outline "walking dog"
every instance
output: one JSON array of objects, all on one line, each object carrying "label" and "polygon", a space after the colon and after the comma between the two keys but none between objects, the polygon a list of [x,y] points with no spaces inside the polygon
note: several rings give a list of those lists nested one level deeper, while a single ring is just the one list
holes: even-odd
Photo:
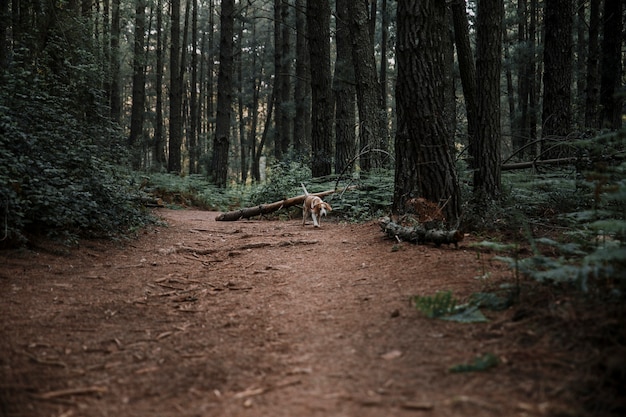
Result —
[{"label": "walking dog", "polygon": [[314,196],[309,194],[306,188],[303,183],[301,183],[305,196],[303,207],[303,227],[306,223],[306,221],[310,214],[313,220],[314,227],[320,227],[321,216],[325,216],[328,212],[333,210],[330,205],[322,200],[320,197]]}]

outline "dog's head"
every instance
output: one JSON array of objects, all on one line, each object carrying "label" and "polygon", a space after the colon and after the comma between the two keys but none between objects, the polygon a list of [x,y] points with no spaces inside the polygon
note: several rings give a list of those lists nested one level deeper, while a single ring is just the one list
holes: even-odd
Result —
[{"label": "dog's head", "polygon": [[328,212],[332,211],[332,207],[327,203],[322,201],[319,205],[320,209],[320,215],[326,216],[327,212],[328,210]]},{"label": "dog's head", "polygon": [[328,212],[332,211],[332,207],[327,203],[323,201],[320,197],[314,196],[309,196],[305,201],[305,207],[311,211],[318,213],[325,216]]}]

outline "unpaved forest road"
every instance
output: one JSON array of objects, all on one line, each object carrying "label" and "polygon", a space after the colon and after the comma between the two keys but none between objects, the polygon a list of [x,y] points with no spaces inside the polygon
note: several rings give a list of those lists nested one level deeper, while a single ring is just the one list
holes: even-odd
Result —
[{"label": "unpaved forest road", "polygon": [[[524,321],[512,321],[513,312],[487,313],[489,324],[463,324],[427,319],[410,305],[409,296],[451,289],[459,298],[484,288],[476,277],[491,269],[493,278],[512,274],[462,243],[460,249],[402,244],[385,239],[377,224],[344,224],[324,218],[322,228],[302,227],[301,220],[216,222],[214,212],[158,210],[169,226],[149,228],[138,240],[122,243],[84,241],[78,250],[55,247],[0,252],[0,416],[500,416],[545,415],[558,410],[570,416],[562,400],[563,380],[541,372],[535,357],[540,356],[539,337],[524,329]],[[449,366],[469,362],[488,351],[499,356],[501,365],[483,373],[449,373]]]}]

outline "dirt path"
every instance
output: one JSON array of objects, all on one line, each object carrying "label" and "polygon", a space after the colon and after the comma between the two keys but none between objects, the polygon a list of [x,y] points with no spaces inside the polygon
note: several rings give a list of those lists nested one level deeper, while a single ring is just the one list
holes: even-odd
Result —
[{"label": "dirt path", "polygon": [[[138,240],[122,244],[86,242],[78,250],[25,250],[0,253],[0,416],[14,416],[482,416],[542,415],[552,406],[552,387],[559,384],[542,376],[533,364],[532,342],[519,346],[519,322],[511,321],[512,312],[488,313],[490,323],[467,325],[425,318],[408,303],[409,296],[451,289],[460,298],[480,289],[483,284],[474,278],[488,268],[497,274],[511,274],[468,249],[397,244],[384,238],[377,224],[344,224],[324,220],[321,229],[301,225],[301,220],[214,222],[216,212],[160,210],[169,227],[150,229]],[[498,355],[502,365],[485,373],[449,373],[448,368],[488,352]]]}]

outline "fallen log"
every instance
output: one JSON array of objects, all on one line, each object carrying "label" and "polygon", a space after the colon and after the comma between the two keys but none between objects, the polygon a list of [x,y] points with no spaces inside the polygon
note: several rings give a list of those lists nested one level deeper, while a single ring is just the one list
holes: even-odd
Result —
[{"label": "fallen log", "polygon": [[433,243],[437,246],[444,244],[454,244],[458,249],[458,243],[463,239],[464,235],[458,230],[449,231],[438,229],[427,229],[420,225],[412,227],[402,226],[394,222],[388,217],[384,217],[378,221],[383,232],[388,236],[392,238],[397,238],[403,241],[419,244],[428,243]]},{"label": "fallen log", "polygon": [[[305,194],[268,204],[264,204],[257,206],[245,208],[220,214],[216,217],[216,221],[236,221],[241,219],[245,219],[256,216],[271,213],[281,209],[303,204],[306,197]],[[309,194],[314,196],[323,197],[333,194],[339,190],[330,190],[322,192]],[[353,189],[356,187],[350,187],[348,189]]]}]

